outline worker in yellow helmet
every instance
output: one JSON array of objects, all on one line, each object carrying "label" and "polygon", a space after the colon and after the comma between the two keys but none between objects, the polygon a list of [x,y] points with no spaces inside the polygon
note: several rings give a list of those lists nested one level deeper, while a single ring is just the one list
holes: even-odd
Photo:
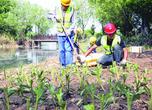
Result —
[{"label": "worker in yellow helmet", "polygon": [[[88,50],[95,44],[96,44],[97,39],[95,38],[97,37],[94,36],[90,37],[89,41],[89,45]],[[96,53],[96,49],[95,48],[92,52],[92,53]]]},{"label": "worker in yellow helmet", "polygon": [[60,7],[56,7],[55,13],[55,17],[57,22],[57,29],[58,33],[57,31],[59,50],[59,60],[62,67],[66,67],[68,65],[73,63],[73,45],[70,43],[74,43],[74,37],[75,21],[75,11],[71,4],[71,0],[60,0],[61,5]]}]

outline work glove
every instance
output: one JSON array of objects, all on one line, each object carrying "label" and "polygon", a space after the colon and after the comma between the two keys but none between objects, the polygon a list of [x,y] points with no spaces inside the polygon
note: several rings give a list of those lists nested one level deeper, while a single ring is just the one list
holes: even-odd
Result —
[{"label": "work glove", "polygon": [[83,63],[85,62],[86,58],[84,55],[78,55],[77,58],[78,62]]},{"label": "work glove", "polygon": [[123,60],[119,63],[122,65],[126,65],[127,61],[126,59],[121,59]]},{"label": "work glove", "polygon": [[71,34],[71,30],[67,29],[69,30],[66,30],[66,34],[69,36]]}]

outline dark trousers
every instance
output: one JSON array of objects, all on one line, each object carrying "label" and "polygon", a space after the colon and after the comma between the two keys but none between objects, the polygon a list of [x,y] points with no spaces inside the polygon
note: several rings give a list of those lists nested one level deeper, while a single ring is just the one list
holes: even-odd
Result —
[{"label": "dark trousers", "polygon": [[97,62],[100,64],[104,65],[102,66],[107,66],[112,64],[113,61],[116,61],[116,63],[120,63],[121,59],[122,61],[123,55],[123,50],[121,46],[117,45],[115,45],[113,49],[113,54],[108,55],[106,54],[105,54],[99,58]]}]

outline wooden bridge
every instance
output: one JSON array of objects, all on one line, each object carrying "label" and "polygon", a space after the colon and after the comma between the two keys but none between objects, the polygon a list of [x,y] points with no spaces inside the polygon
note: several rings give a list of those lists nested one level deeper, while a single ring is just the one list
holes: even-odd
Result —
[{"label": "wooden bridge", "polygon": [[32,48],[40,48],[44,49],[57,50],[57,44],[58,40],[57,42],[57,36],[49,35],[39,35],[35,36],[32,40]]}]

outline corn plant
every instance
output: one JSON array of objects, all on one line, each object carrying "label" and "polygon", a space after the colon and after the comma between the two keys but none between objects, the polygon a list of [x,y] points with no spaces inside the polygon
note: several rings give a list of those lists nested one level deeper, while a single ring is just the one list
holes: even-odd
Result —
[{"label": "corn plant", "polygon": [[78,79],[80,82],[79,90],[80,89],[81,90],[84,86],[84,76],[82,72],[78,69],[78,71],[77,69],[75,73],[78,78]]},{"label": "corn plant", "polygon": [[60,70],[57,74],[57,78],[59,83],[59,87],[62,87],[62,90],[65,86],[65,81],[64,77],[65,79],[66,70],[65,69],[67,68],[62,68],[61,71]]},{"label": "corn plant", "polygon": [[10,99],[9,99],[11,95],[13,95],[16,91],[17,90],[11,87],[7,87],[7,86],[3,88],[4,94],[4,102],[6,109],[6,110],[10,110]]},{"label": "corn plant", "polygon": [[110,78],[108,81],[110,92],[110,93],[114,94],[115,90],[114,92],[115,88],[114,85],[115,87],[113,80]]},{"label": "corn plant", "polygon": [[87,66],[82,66],[80,69],[82,70],[78,70],[81,72],[77,73],[77,77],[78,76],[80,81],[80,85],[79,89],[82,90],[84,90],[82,89],[86,86],[84,85],[87,85],[88,82],[87,82],[86,78],[90,71],[89,70]]},{"label": "corn plant", "polygon": [[34,89],[35,95],[36,93],[36,97],[35,110],[39,109],[38,108],[38,104],[40,99],[44,92],[44,83],[39,83],[41,84],[37,84],[39,85],[35,88]]},{"label": "corn plant", "polygon": [[148,109],[151,110],[152,110],[152,85],[150,88],[150,98],[148,102]]},{"label": "corn plant", "polygon": [[134,79],[135,86],[135,90],[138,91],[140,86],[140,82],[138,74],[139,74],[139,65],[135,64],[134,63],[133,68],[135,75],[135,81]]},{"label": "corn plant", "polygon": [[37,85],[34,89],[34,93],[36,94],[36,98],[35,109],[36,110],[38,109],[38,105],[39,101],[45,90],[44,91],[45,87],[45,77],[43,75],[43,71],[37,71],[36,76],[36,81]]},{"label": "corn plant", "polygon": [[8,88],[4,88],[4,93],[6,105],[6,110],[10,110],[9,98],[8,93]]},{"label": "corn plant", "polygon": [[62,88],[59,88],[56,94],[58,104],[60,108],[60,110],[66,110],[66,103],[63,99],[63,95]]},{"label": "corn plant", "polygon": [[95,98],[96,88],[94,84],[92,84],[88,85],[90,84],[86,85],[84,89],[81,91],[80,95],[83,96],[84,99],[82,100],[86,101],[88,97],[92,97],[91,98],[93,105],[95,102]]},{"label": "corn plant", "polygon": [[134,96],[132,92],[128,91],[126,92],[127,102],[127,106],[128,110],[132,110],[132,108],[133,96]]},{"label": "corn plant", "polygon": [[70,75],[66,75],[66,83],[67,87],[66,92],[68,94],[70,94]]},{"label": "corn plant", "polygon": [[148,82],[148,78],[146,76],[147,72],[148,73],[146,68],[143,73],[140,75],[141,77],[140,79],[139,76],[139,65],[135,64],[133,67],[133,69],[135,73],[135,81],[134,79],[135,85],[135,95],[137,98],[140,94],[148,92],[148,87],[147,86]]},{"label": "corn plant", "polygon": [[19,95],[23,96],[23,93],[26,92],[30,92],[30,86],[29,81],[30,77],[27,76],[29,75],[25,73],[22,66],[21,66],[19,70],[19,72],[17,72],[17,77],[15,78],[15,82],[18,87],[18,91],[17,91]]},{"label": "corn plant", "polygon": [[148,73],[148,69],[144,69],[143,73],[142,73],[140,81],[141,81],[142,85],[147,85],[149,80],[152,80],[150,79],[152,78],[148,79],[146,76]]},{"label": "corn plant", "polygon": [[[116,86],[115,82],[113,82],[111,78],[108,80],[109,85],[110,93],[113,97],[114,96],[114,94],[116,91]],[[113,101],[114,104],[115,102],[115,97],[112,98],[114,98]]]},{"label": "corn plant", "polygon": [[52,68],[51,73],[51,78],[49,80],[53,83],[55,83],[57,79],[56,73],[57,74],[59,74],[55,71],[58,71],[54,68]]},{"label": "corn plant", "polygon": [[84,110],[95,110],[95,108],[94,104],[87,104],[89,105],[84,105]]},{"label": "corn plant", "polygon": [[72,73],[72,70],[73,66],[71,65],[69,66],[68,66],[65,68],[61,70],[61,78],[60,76],[61,79],[60,80],[62,84],[61,83],[62,90],[65,89],[66,93],[66,95],[69,95],[70,93],[70,80],[71,82],[70,77]]},{"label": "corn plant", "polygon": [[54,86],[52,84],[48,84],[47,87],[50,93],[50,94],[52,97],[53,102],[56,107],[58,105],[59,106],[61,110],[66,110],[66,103],[63,99],[63,96],[62,87],[58,88],[58,90],[56,91]]},{"label": "corn plant", "polygon": [[47,87],[49,91],[51,96],[52,96],[52,100],[54,105],[57,106],[57,102],[56,99],[57,101],[56,97],[56,93],[55,88],[52,84],[48,84]]},{"label": "corn plant", "polygon": [[100,102],[100,110],[105,110],[108,105],[114,101],[114,97],[112,93],[108,93],[106,94],[100,94],[99,93],[98,98]]},{"label": "corn plant", "polygon": [[103,91],[104,89],[103,84],[102,86],[103,80],[101,79],[102,71],[102,66],[101,65],[97,65],[97,66],[94,71],[94,75],[97,77],[97,81],[98,83],[102,89]]},{"label": "corn plant", "polygon": [[125,94],[128,90],[132,90],[131,89],[130,85],[126,85],[123,81],[118,81],[113,84],[114,86],[113,87],[115,91],[119,93],[119,96],[124,95],[125,95]]},{"label": "corn plant", "polygon": [[30,110],[30,98],[27,98],[26,101],[26,110]]},{"label": "corn plant", "polygon": [[[3,90],[4,92],[4,98],[5,102],[6,110],[10,110],[10,102],[9,97],[15,93],[17,91],[15,89],[10,87],[10,89],[7,84],[6,85]],[[4,68],[4,78],[6,82],[7,80],[7,76]]]},{"label": "corn plant", "polygon": [[70,77],[72,73],[72,71],[74,67],[71,65],[67,67],[65,71],[65,75],[66,85],[66,94],[69,95],[70,93]]},{"label": "corn plant", "polygon": [[128,71],[130,72],[131,71],[131,67],[134,65],[130,63],[127,63],[126,66]]},{"label": "corn plant", "polygon": [[114,77],[116,74],[116,80],[118,81],[120,78],[120,74],[118,66],[117,67],[116,62],[113,62],[113,65],[110,66],[110,71]]}]

